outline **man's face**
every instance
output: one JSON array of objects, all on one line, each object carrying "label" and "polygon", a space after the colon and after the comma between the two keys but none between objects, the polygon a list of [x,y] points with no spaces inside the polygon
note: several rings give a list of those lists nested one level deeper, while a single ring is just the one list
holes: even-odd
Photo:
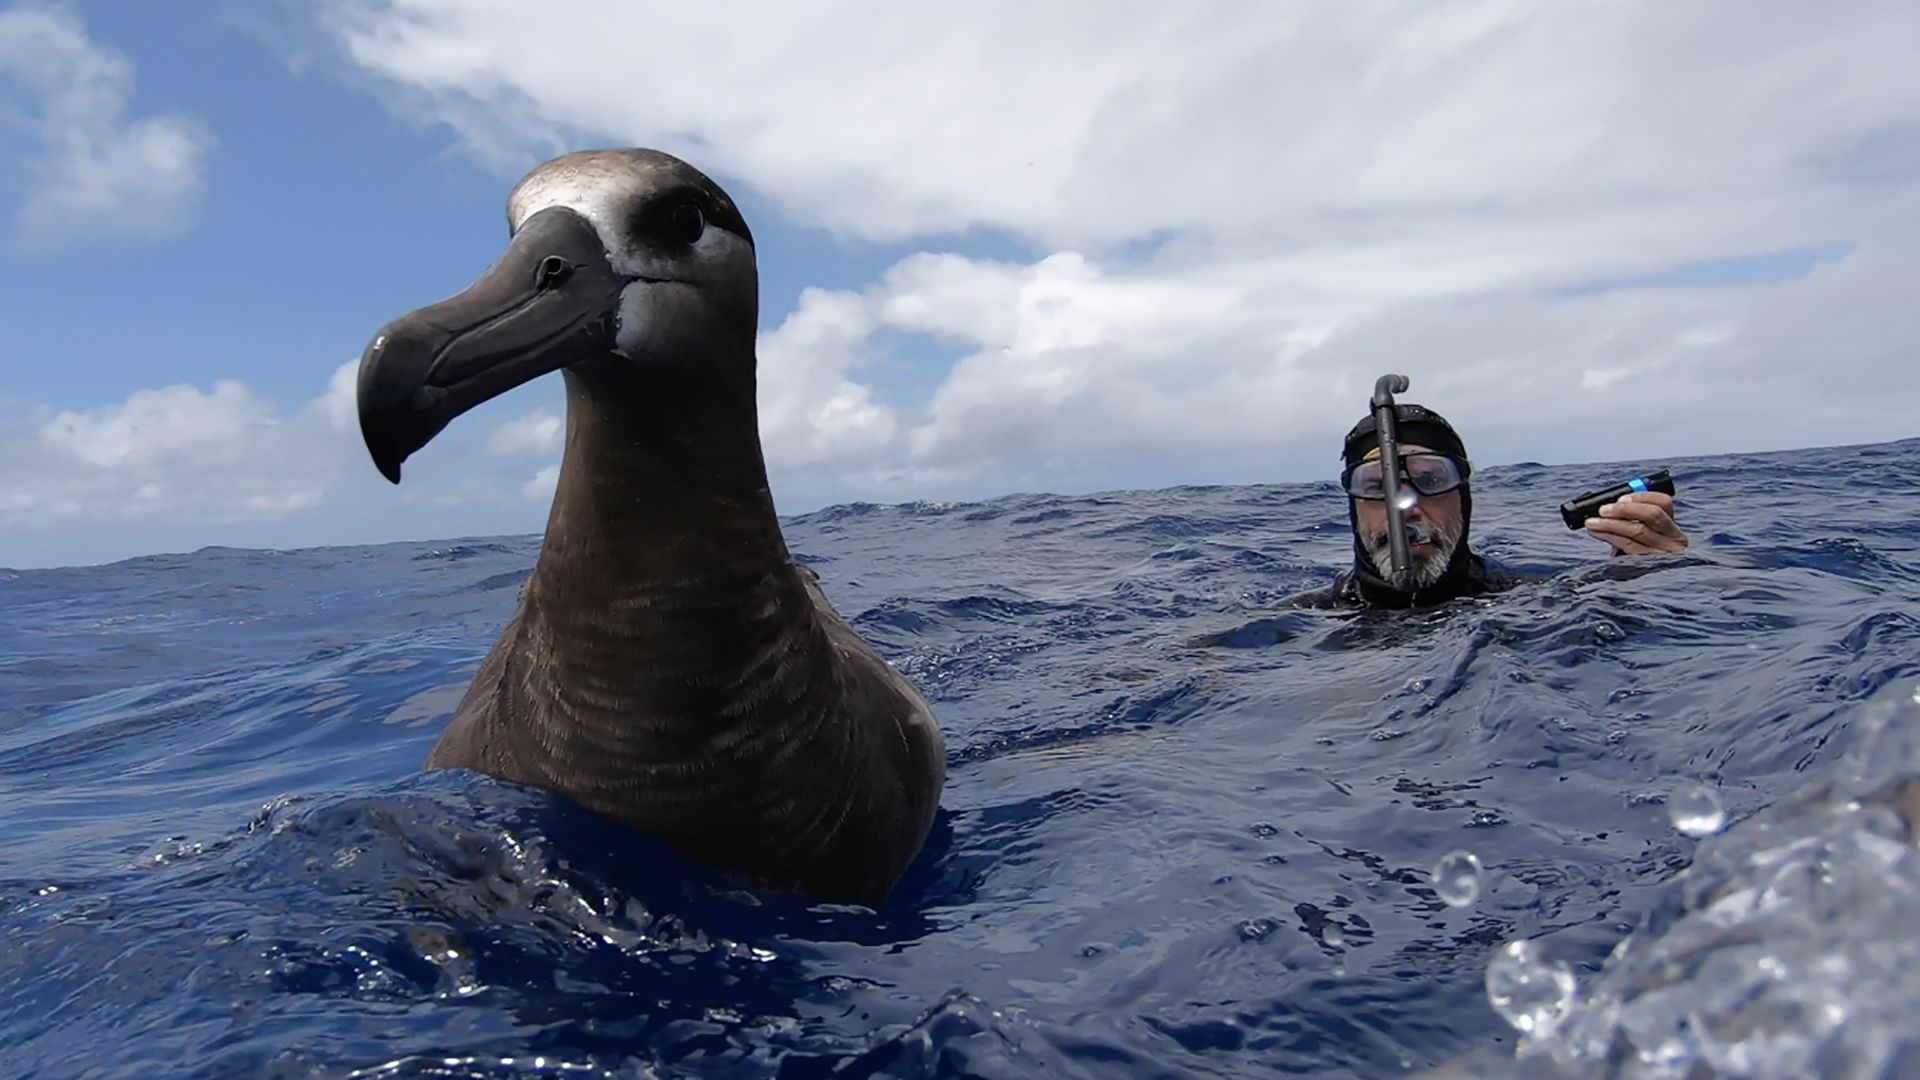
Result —
[{"label": "man's face", "polygon": [[[1460,495],[1458,489],[1435,496],[1416,496],[1414,503],[1401,513],[1409,535],[1410,568],[1403,574],[1392,573],[1386,502],[1374,499],[1354,499],[1358,536],[1380,576],[1396,588],[1408,592],[1428,587],[1439,581],[1462,537],[1463,525]],[[1401,453],[1431,452],[1428,447],[1403,443],[1398,446]],[[1414,494],[1404,482],[1401,486],[1402,494]]]}]

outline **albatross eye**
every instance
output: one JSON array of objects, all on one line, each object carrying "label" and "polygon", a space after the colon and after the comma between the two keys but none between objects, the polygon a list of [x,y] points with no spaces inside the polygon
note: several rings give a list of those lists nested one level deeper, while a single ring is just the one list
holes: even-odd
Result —
[{"label": "albatross eye", "polygon": [[706,219],[700,208],[692,202],[679,202],[672,207],[666,218],[666,236],[674,242],[685,245],[692,245],[700,239],[706,229]]}]

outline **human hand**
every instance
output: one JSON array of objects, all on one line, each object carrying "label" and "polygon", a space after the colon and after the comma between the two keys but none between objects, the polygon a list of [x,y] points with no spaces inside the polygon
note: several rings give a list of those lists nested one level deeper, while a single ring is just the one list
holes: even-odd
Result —
[{"label": "human hand", "polygon": [[1615,555],[1633,555],[1681,551],[1689,546],[1689,539],[1673,518],[1673,497],[1660,492],[1634,492],[1601,507],[1598,515],[1585,523],[1588,533],[1612,545]]}]

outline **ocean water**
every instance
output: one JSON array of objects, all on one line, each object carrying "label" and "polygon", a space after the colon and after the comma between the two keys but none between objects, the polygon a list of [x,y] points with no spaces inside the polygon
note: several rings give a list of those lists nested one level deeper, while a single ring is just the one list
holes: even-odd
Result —
[{"label": "ocean water", "polygon": [[[1910,682],[1920,669],[1920,440],[1889,445],[1585,467],[1505,466],[1475,476],[1475,548],[1539,580],[1505,594],[1411,614],[1284,611],[1279,599],[1328,580],[1349,558],[1344,506],[1332,484],[1194,488],[966,503],[836,507],[788,520],[788,540],[846,616],[926,691],[947,731],[950,776],[932,838],[907,879],[880,910],[814,904],[702,870],[549,794],[418,766],[508,614],[539,547],[536,536],[293,551],[206,550],[86,568],[0,572],[0,1076],[1397,1076],[1461,1062],[1583,1075],[1833,1075],[1835,1031],[1870,1031],[1881,1053],[1846,1058],[1856,1075],[1901,1075],[1904,1016],[1920,1015],[1911,823],[1920,817]],[[1674,468],[1693,549],[1675,556],[1616,561],[1557,522],[1561,499],[1660,463]],[[1481,868],[1465,882],[1433,869],[1450,852],[1472,852]]]}]

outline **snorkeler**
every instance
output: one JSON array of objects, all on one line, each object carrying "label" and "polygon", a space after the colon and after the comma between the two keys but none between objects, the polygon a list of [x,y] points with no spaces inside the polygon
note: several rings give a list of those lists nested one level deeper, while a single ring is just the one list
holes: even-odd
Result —
[{"label": "snorkeler", "polygon": [[[1471,467],[1462,439],[1441,415],[1419,405],[1394,403],[1390,390],[1405,389],[1405,381],[1390,387],[1387,377],[1375,393],[1376,409],[1352,428],[1344,440],[1342,483],[1349,497],[1349,517],[1353,535],[1353,565],[1329,587],[1292,597],[1290,607],[1417,607],[1504,589],[1521,580],[1490,568],[1470,549]],[[1589,534],[1609,544],[1617,556],[1683,551],[1690,541],[1674,520],[1672,494],[1637,488],[1608,504],[1582,524]],[[1403,551],[1395,552],[1391,507],[1399,506]],[[1401,466],[1391,475],[1382,466],[1381,446],[1388,446]]]}]

